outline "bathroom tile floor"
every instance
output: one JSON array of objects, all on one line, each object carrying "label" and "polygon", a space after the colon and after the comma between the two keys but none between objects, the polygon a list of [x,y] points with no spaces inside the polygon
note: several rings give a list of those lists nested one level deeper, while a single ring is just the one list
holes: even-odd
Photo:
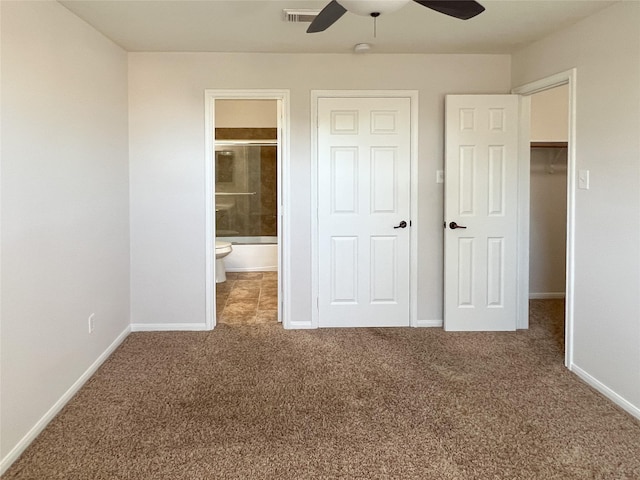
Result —
[{"label": "bathroom tile floor", "polygon": [[221,323],[241,325],[264,323],[277,323],[278,305],[278,272],[227,272],[227,281],[216,285],[217,320]]}]

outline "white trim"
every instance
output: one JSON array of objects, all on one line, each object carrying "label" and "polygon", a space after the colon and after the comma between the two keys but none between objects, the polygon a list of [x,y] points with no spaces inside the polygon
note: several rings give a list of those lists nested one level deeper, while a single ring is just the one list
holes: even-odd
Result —
[{"label": "white trim", "polygon": [[410,190],[410,207],[411,211],[410,244],[410,326],[419,327],[418,315],[418,233],[419,204],[418,199],[419,195],[418,168],[419,134],[419,97],[418,91],[410,91],[411,112],[411,158],[410,171],[411,177]]},{"label": "white trim", "polygon": [[417,295],[418,276],[417,269],[419,203],[418,202],[418,158],[419,130],[418,126],[419,110],[419,96],[417,90],[311,90],[311,97],[311,227],[312,281],[311,301],[312,309],[311,322],[304,322],[304,327],[297,328],[318,328],[319,324],[317,302],[319,289],[318,226],[318,159],[317,155],[318,145],[318,102],[320,98],[410,98],[411,132],[411,141],[410,172],[411,176],[410,193],[411,224],[410,231],[410,279],[409,320],[410,326],[420,326],[417,317]]},{"label": "white trim", "polygon": [[528,96],[559,86],[571,83],[572,77],[574,83],[575,81],[576,69],[575,68],[562,72],[560,72],[544,78],[511,89],[513,94]]},{"label": "white trim", "polygon": [[7,455],[0,462],[0,475],[4,474],[9,467],[15,462],[24,451],[36,438],[50,422],[94,374],[104,362],[118,347],[126,338],[132,330],[128,325],[106,349],[71,386],[35,424]]},{"label": "white trim", "polygon": [[207,329],[213,329],[216,324],[215,273],[215,237],[214,233],[216,228],[215,217],[214,198],[215,182],[214,139],[215,97],[211,97],[207,90],[205,90],[205,208],[205,322]]},{"label": "white trim", "polygon": [[442,328],[443,326],[443,320],[441,319],[434,319],[432,320],[417,320],[414,326],[422,328],[422,327],[433,328],[433,327]]},{"label": "white trim", "polygon": [[565,292],[533,292],[529,294],[529,299],[534,300],[557,299],[565,299]]},{"label": "white trim", "polygon": [[281,91],[281,96],[278,100],[278,127],[277,170],[278,180],[277,191],[278,213],[278,269],[279,273],[278,278],[278,321],[287,326],[290,319],[291,303],[292,298],[290,289],[291,281],[290,267],[291,261],[291,229],[290,212],[291,208],[290,193],[291,189],[290,176],[290,94],[289,90]]},{"label": "white trim", "polygon": [[[574,323],[575,257],[575,204],[577,163],[576,154],[576,115],[577,69],[573,69],[558,73],[549,77],[523,85],[513,89],[511,93],[527,96],[552,88],[563,85],[568,85],[569,106],[568,119],[569,124],[568,129],[567,207],[566,244],[565,328],[565,366],[570,367],[573,363]],[[526,261],[528,262],[528,252]]]},{"label": "white trim", "polygon": [[188,323],[154,324],[139,323],[135,324],[131,324],[131,332],[140,332],[163,331],[206,331],[212,329],[205,323]]},{"label": "white trim", "polygon": [[[215,211],[213,198],[215,193],[214,135],[215,123],[215,99],[249,99],[276,100],[278,104],[278,183],[278,251],[279,273],[278,278],[279,320],[283,322],[284,327],[288,328],[291,307],[290,280],[290,241],[291,231],[289,194],[290,190],[290,90],[265,89],[247,90],[242,89],[232,90],[206,89],[204,93],[205,107],[205,239],[206,247],[205,280],[205,329],[199,324],[190,324],[192,330],[209,330],[214,328],[216,324],[215,281],[215,252],[213,247],[215,240]],[[181,330],[186,329],[180,324],[172,324],[179,326]]]},{"label": "white trim", "polygon": [[516,329],[529,329],[529,263],[530,249],[530,140],[531,136],[530,131],[531,116],[530,107],[530,98],[526,96],[519,96],[519,123],[518,134],[519,138],[518,157],[518,179],[517,246],[517,269],[516,302]]},{"label": "white trim", "polygon": [[311,198],[311,275],[311,321],[308,325],[300,328],[318,328],[319,324],[319,305],[318,301],[319,291],[319,241],[318,237],[319,233],[318,218],[318,113],[318,101],[322,93],[312,89],[310,98],[311,126],[311,184],[310,188]]},{"label": "white trim", "polygon": [[570,364],[569,369],[579,377],[579,378],[599,392],[628,413],[640,420],[640,409],[589,374],[575,364]]},{"label": "white trim", "polygon": [[252,267],[242,268],[225,268],[226,272],[235,272],[239,273],[246,272],[269,272],[278,271],[278,267],[276,266],[269,266],[271,267],[266,267],[256,268]]},{"label": "white trim", "polygon": [[296,321],[290,320],[286,325],[282,324],[285,329],[317,329],[318,327],[313,325],[311,321]]}]

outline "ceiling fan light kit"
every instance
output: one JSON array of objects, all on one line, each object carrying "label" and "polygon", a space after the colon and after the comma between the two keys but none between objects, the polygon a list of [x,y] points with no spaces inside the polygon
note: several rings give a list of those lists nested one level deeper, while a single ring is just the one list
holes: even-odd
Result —
[{"label": "ceiling fan light kit", "polygon": [[367,43],[359,43],[354,46],[354,53],[358,53],[361,54],[366,53],[371,49],[371,45]]},{"label": "ceiling fan light kit", "polygon": [[425,7],[458,19],[467,20],[483,12],[485,8],[475,0],[338,0],[331,0],[320,12],[307,29],[307,33],[315,33],[323,31],[330,27],[348,11],[359,15],[375,17],[398,10],[408,3],[413,1]]},{"label": "ceiling fan light kit", "polygon": [[390,13],[398,10],[411,1],[412,0],[339,0],[339,3],[348,11],[355,14],[363,16],[370,16],[374,13],[378,13],[380,15]]}]

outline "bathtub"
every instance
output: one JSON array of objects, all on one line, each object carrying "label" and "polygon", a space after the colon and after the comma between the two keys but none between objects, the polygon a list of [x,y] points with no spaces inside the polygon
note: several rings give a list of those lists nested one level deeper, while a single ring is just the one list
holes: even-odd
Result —
[{"label": "bathtub", "polygon": [[277,237],[223,237],[217,237],[217,241],[227,241],[232,243],[232,252],[224,259],[227,272],[275,271],[278,271],[278,250]]}]

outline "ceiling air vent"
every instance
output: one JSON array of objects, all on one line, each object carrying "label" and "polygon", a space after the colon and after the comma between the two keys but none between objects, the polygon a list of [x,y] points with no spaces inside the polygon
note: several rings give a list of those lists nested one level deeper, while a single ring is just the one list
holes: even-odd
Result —
[{"label": "ceiling air vent", "polygon": [[291,23],[310,23],[316,18],[320,11],[316,9],[283,9],[283,21]]}]

